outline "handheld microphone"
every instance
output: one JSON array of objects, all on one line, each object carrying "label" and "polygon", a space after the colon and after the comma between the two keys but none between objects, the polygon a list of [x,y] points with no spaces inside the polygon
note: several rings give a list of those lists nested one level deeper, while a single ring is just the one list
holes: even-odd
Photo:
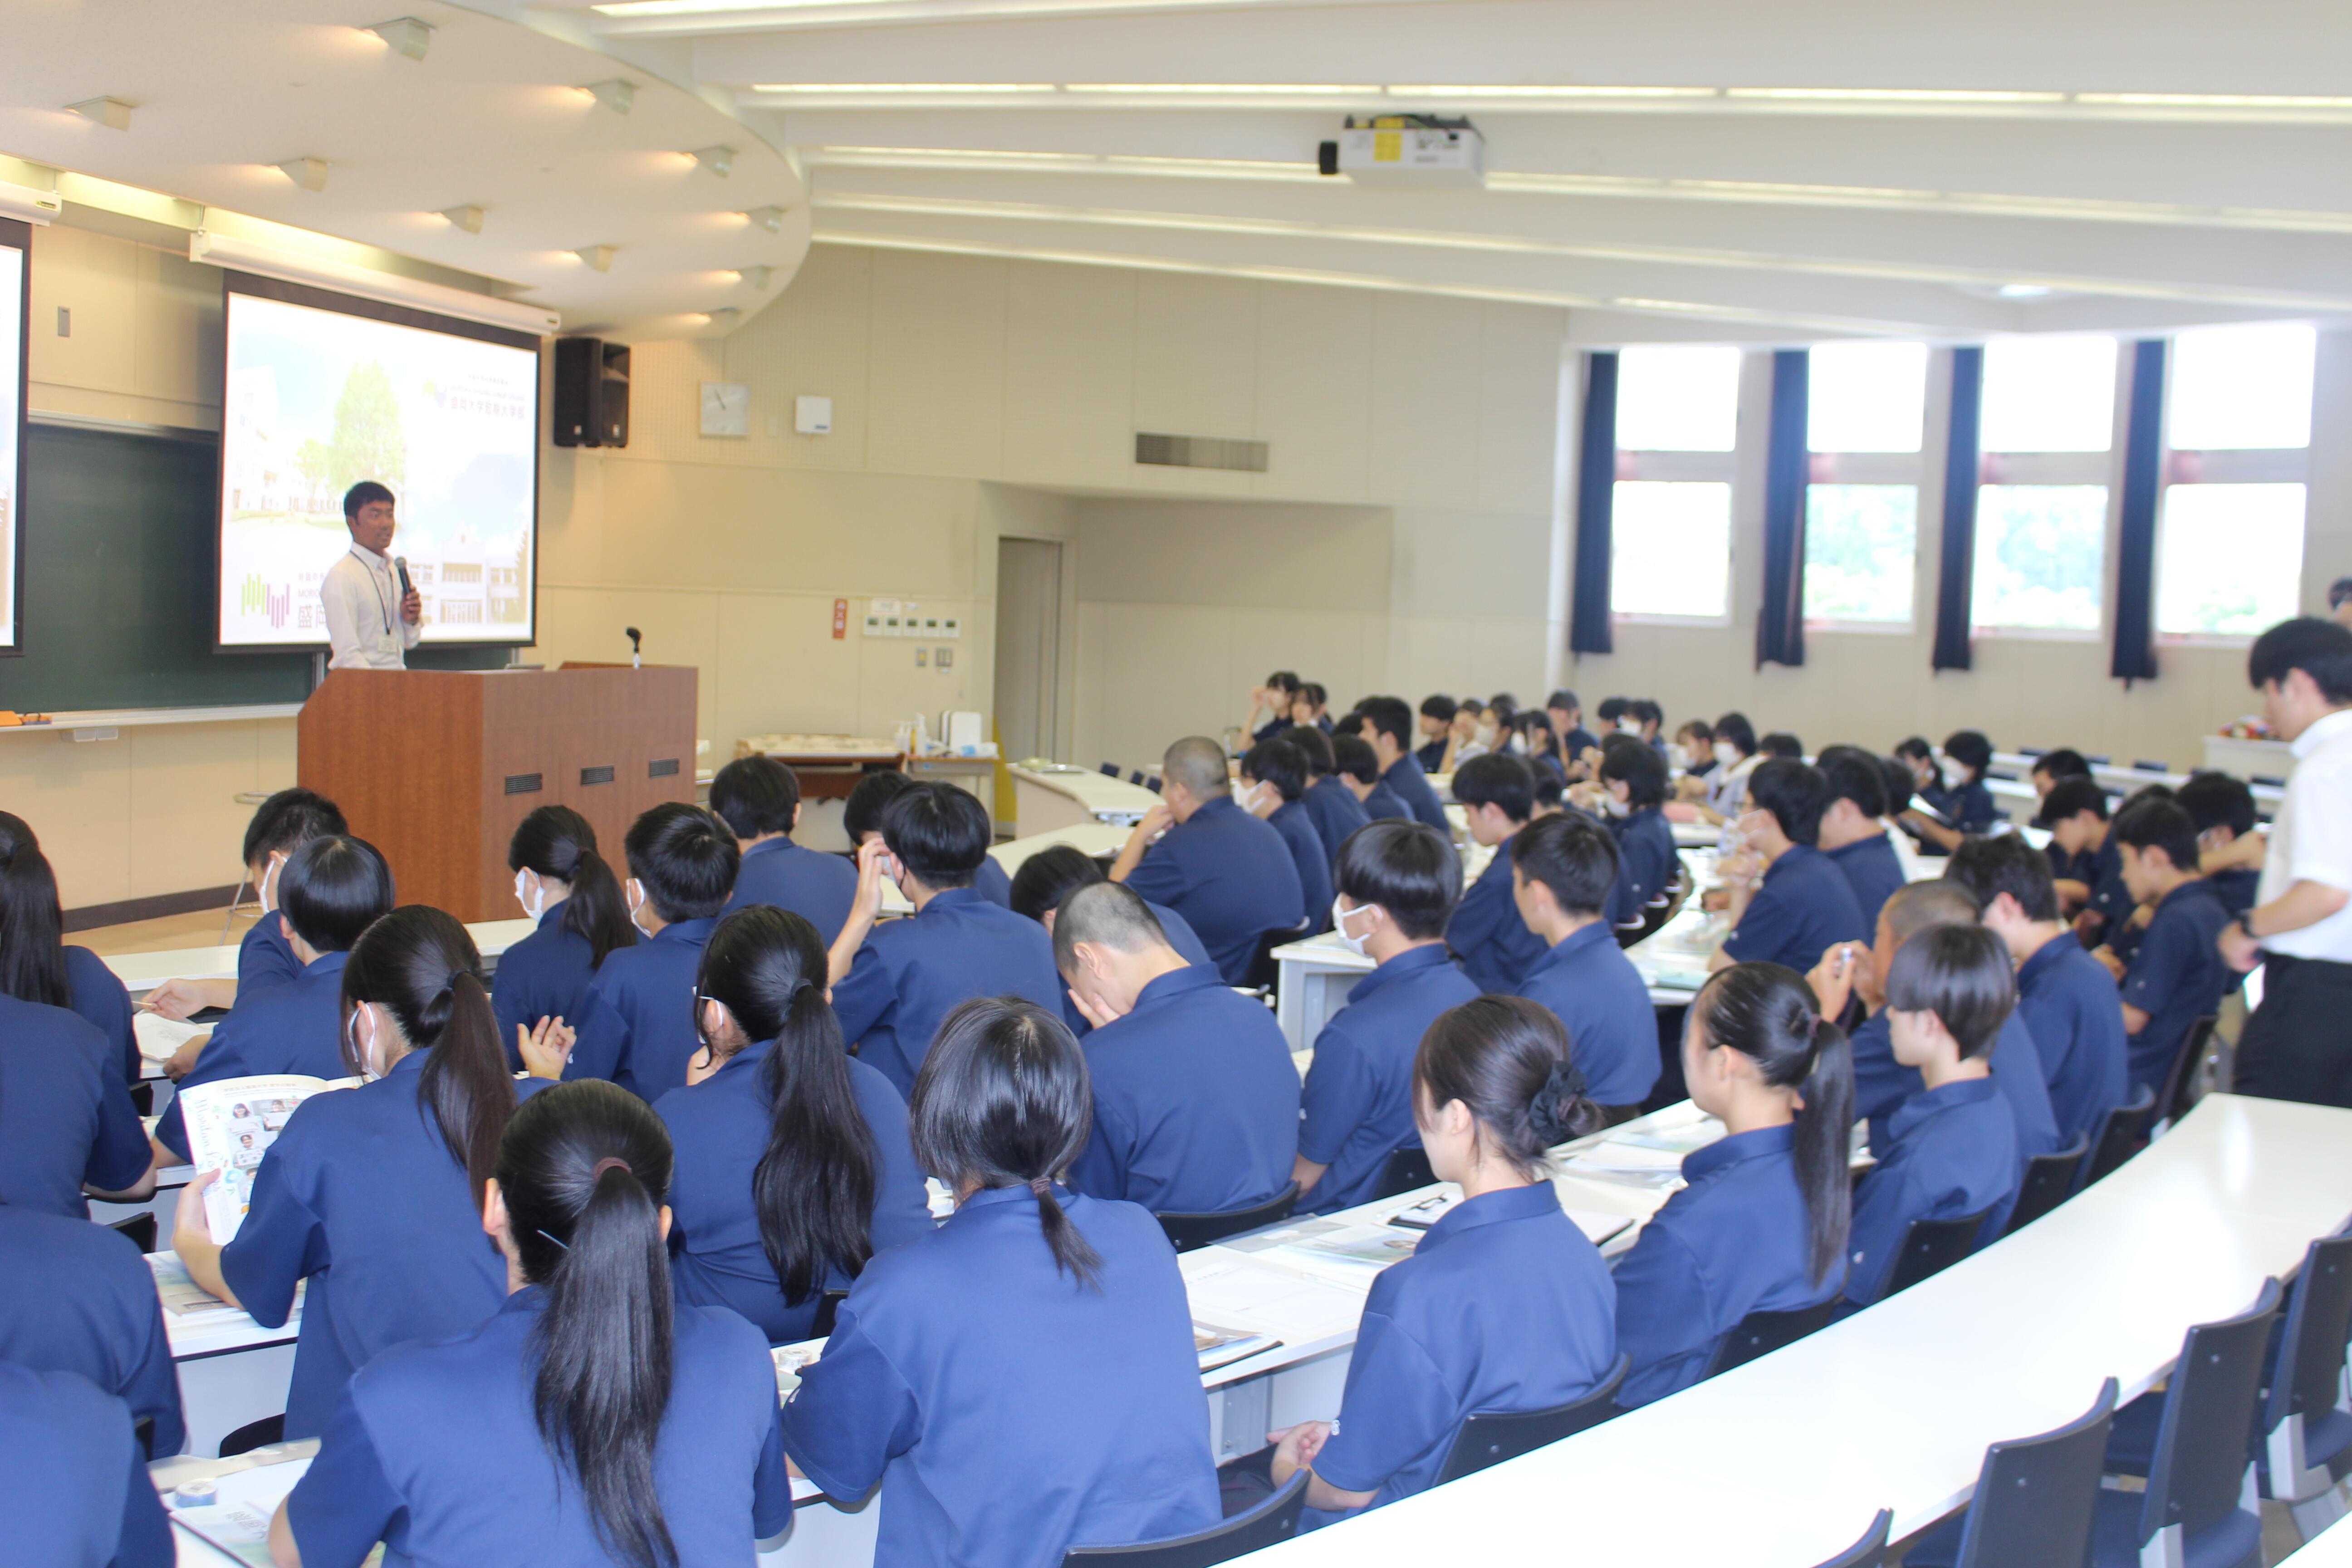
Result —
[{"label": "handheld microphone", "polygon": [[404,555],[394,557],[393,563],[396,572],[401,591],[404,598],[413,590]]}]

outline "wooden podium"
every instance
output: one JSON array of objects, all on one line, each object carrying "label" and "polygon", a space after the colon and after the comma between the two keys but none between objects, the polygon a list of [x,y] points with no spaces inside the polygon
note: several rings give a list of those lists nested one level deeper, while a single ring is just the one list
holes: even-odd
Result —
[{"label": "wooden podium", "polygon": [[656,803],[694,800],[698,670],[688,667],[568,667],[550,671],[332,670],[306,703],[299,719],[298,781],[337,803],[355,833],[383,851],[394,872],[399,902],[434,905],[467,922],[520,916],[506,859],[511,835],[523,817],[538,806],[560,803],[578,810],[595,828],[600,852],[625,878],[622,839],[635,816]]}]

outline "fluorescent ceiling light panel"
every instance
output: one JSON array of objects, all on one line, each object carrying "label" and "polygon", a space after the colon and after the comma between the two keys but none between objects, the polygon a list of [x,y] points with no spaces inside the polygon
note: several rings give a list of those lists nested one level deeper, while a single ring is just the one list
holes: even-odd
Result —
[{"label": "fluorescent ceiling light panel", "polygon": [[1552,99],[1626,98],[1713,98],[1718,89],[1708,87],[1670,87],[1601,85],[1394,85],[1386,89],[1391,96],[1415,98],[1493,99],[1548,98]]},{"label": "fluorescent ceiling light panel", "polygon": [[2064,102],[2068,95],[2058,91],[1842,88],[1733,88],[1725,89],[1727,98],[1835,101],[2015,104]]},{"label": "fluorescent ceiling light panel", "polygon": [[2254,109],[2352,109],[2352,97],[2329,96],[2084,92],[2074,95],[2076,101],[2086,104],[2161,107]]},{"label": "fluorescent ceiling light panel", "polygon": [[899,95],[932,94],[942,95],[1051,93],[1055,90],[1054,84],[986,83],[937,84],[869,83],[822,84],[762,84],[751,89],[757,93],[796,96]]},{"label": "fluorescent ceiling light panel", "polygon": [[1301,96],[1381,97],[1383,89],[1372,85],[1295,84],[1231,84],[1114,83],[1107,84],[1067,84],[1065,90],[1073,93],[1142,96]]}]

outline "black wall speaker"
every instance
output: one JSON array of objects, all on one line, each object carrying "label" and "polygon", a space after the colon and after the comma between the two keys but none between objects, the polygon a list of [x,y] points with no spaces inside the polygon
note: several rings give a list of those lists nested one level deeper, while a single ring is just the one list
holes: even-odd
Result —
[{"label": "black wall speaker", "polygon": [[556,340],[552,414],[552,439],[558,447],[625,447],[628,438],[630,350],[627,346],[593,338],[573,337]]}]

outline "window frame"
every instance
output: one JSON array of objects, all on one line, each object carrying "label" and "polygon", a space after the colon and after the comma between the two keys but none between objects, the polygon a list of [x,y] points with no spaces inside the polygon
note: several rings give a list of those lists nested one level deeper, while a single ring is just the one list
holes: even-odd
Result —
[{"label": "window frame", "polygon": [[[2129,391],[2133,356],[2125,352],[2127,340],[2122,335],[2094,332],[2055,334],[2069,336],[2112,336],[2116,343],[2115,373],[2109,394],[2109,446],[2103,451],[2044,451],[2013,452],[1979,449],[1975,482],[1978,522],[1981,520],[1981,492],[1985,487],[2098,487],[2104,493],[2097,585],[2098,616],[2091,628],[2028,626],[1989,623],[1981,619],[1982,607],[1970,592],[1970,640],[2073,643],[2093,643],[2105,640],[2113,633],[2124,463],[2127,447]],[[1973,584],[1985,542],[1980,526],[1975,527],[1968,569]]]},{"label": "window frame", "polygon": [[1906,487],[1913,491],[1912,567],[1908,606],[1901,620],[1861,620],[1816,616],[1809,609],[1802,624],[1807,634],[1912,637],[1917,634],[1922,623],[1922,561],[1928,453],[1937,425],[1933,382],[1937,366],[1942,362],[1934,343],[1923,343],[1920,439],[1918,448],[1909,452],[1837,452],[1811,448],[1811,381],[1808,378],[1807,548],[1799,573],[1809,573],[1811,564],[1810,492],[1814,485]]},{"label": "window frame", "polygon": [[[1614,448],[1615,468],[1612,479],[1611,622],[1612,626],[1727,628],[1734,624],[1738,606],[1740,511],[1744,489],[1739,470],[1751,426],[1748,407],[1752,353],[1746,344],[1635,343],[1622,346],[1620,353],[1644,347],[1728,347],[1738,354],[1735,384],[1733,446],[1726,450]],[[1628,482],[1688,482],[1723,484],[1727,506],[1724,564],[1724,602],[1720,614],[1682,615],[1618,610],[1614,595],[1616,487]]]}]

